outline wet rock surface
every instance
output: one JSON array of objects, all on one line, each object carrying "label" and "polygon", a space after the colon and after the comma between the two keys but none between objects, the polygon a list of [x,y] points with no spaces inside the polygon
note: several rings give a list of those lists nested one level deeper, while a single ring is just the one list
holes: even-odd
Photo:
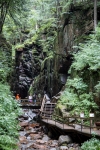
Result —
[{"label": "wet rock surface", "polygon": [[[40,74],[41,66],[40,68],[41,64],[42,63],[40,63],[43,58],[39,56],[41,56],[41,48],[37,45],[35,45],[34,42],[31,46],[29,45],[23,45],[25,46],[21,51],[18,49],[16,49],[16,55],[14,64],[15,68],[13,69],[11,83],[11,89],[13,92],[15,97],[16,94],[20,94],[20,96],[23,100],[28,95],[28,91],[32,83],[34,78]],[[34,52],[36,51],[36,53]],[[35,51],[34,50],[35,48]]]},{"label": "wet rock surface", "polygon": [[[31,116],[30,114],[32,114],[32,116],[33,119],[35,115],[36,114],[32,113],[32,110],[28,110],[28,109],[26,110],[22,110],[24,111],[23,116],[22,114],[19,118],[21,119],[19,119],[21,128],[19,132],[19,136],[18,149],[21,150],[80,150],[80,148],[79,144],[72,142],[72,141],[71,137],[67,135],[63,135],[59,136],[58,140],[52,139],[48,136],[50,133],[49,134],[44,131],[46,131],[46,127],[45,126],[41,126],[40,124],[36,122],[32,119],[30,121],[29,117]],[[27,113],[27,118],[26,116]]]}]

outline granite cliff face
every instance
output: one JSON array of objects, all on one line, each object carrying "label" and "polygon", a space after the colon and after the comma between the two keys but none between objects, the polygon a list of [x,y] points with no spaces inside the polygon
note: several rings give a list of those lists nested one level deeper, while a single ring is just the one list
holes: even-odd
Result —
[{"label": "granite cliff face", "polygon": [[40,73],[40,65],[36,58],[39,57],[40,53],[40,48],[36,47],[37,50],[35,55],[35,51],[34,53],[33,50],[35,46],[33,43],[33,45],[25,46],[24,48],[20,49],[16,49],[16,51],[15,66],[16,66],[13,73],[13,78],[12,87],[11,87],[14,92],[14,94],[15,94],[19,93],[21,97],[21,98],[25,98],[28,94],[28,92],[29,88],[32,83],[32,82],[36,76]]},{"label": "granite cliff face", "polygon": [[[57,28],[57,34],[56,38],[53,43],[49,47],[49,48],[53,46],[54,48],[52,56],[52,58],[49,58],[48,55],[40,44],[38,44],[39,42],[28,44],[30,45],[25,45],[24,48],[20,49],[16,49],[16,59],[15,66],[16,64],[15,73],[16,71],[15,76],[12,80],[16,82],[15,83],[13,82],[12,88],[15,92],[16,93],[20,93],[21,97],[24,98],[29,94],[28,92],[31,84],[31,89],[32,93],[34,92],[43,94],[45,90],[49,95],[51,97],[58,93],[62,88],[65,84],[69,75],[68,71],[72,63],[73,59],[72,52],[77,53],[78,49],[74,49],[73,46],[77,46],[80,42],[84,42],[86,36],[90,34],[94,27],[93,22],[93,6],[90,5],[86,7],[82,6],[84,5],[76,6],[72,5],[69,10],[69,11],[64,13],[60,19],[60,20],[59,24],[60,28]],[[41,38],[42,40],[46,39],[48,34],[43,32],[40,36],[40,40]],[[99,13],[99,8],[98,10],[98,15]],[[99,16],[98,19],[99,21]]]},{"label": "granite cliff face", "polygon": [[[81,6],[72,6],[71,8],[70,6],[69,12],[65,12],[62,17],[60,23],[59,23],[62,28],[58,30],[57,37],[55,43],[55,47],[54,64],[54,69],[56,73],[55,74],[55,84],[57,88],[56,89],[55,93],[59,92],[59,91],[66,82],[67,79],[70,74],[69,75],[68,71],[73,61],[73,52],[76,53],[79,51],[78,49],[73,47],[73,46],[77,46],[77,45],[85,40],[86,36],[90,34],[94,27],[93,22],[93,7],[86,7],[88,8]],[[71,74],[73,74],[72,72]]]}]

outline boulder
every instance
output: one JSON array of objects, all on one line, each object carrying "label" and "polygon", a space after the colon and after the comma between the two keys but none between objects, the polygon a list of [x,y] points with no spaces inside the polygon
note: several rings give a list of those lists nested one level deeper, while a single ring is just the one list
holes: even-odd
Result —
[{"label": "boulder", "polygon": [[46,145],[39,145],[34,143],[32,146],[33,148],[42,150],[46,150]]},{"label": "boulder", "polygon": [[32,150],[30,148],[32,148],[34,144],[35,143],[31,142],[26,145],[27,150],[29,148],[29,150]]},{"label": "boulder", "polygon": [[50,138],[46,135],[41,139],[46,142],[50,140]]},{"label": "boulder", "polygon": [[60,146],[59,150],[68,150],[68,147],[66,146]]},{"label": "boulder", "polygon": [[40,140],[36,140],[36,143],[41,144],[45,144],[46,142],[47,141]]},{"label": "boulder", "polygon": [[28,126],[34,128],[36,127],[39,127],[41,125],[37,123],[32,123]]},{"label": "boulder", "polygon": [[67,144],[71,143],[72,141],[71,137],[67,135],[61,135],[58,140],[58,142],[59,146],[66,143]]},{"label": "boulder", "polygon": [[30,134],[30,136],[32,140],[41,139],[42,138],[41,135],[37,134]]},{"label": "boulder", "polygon": [[50,148],[50,150],[58,150],[55,148]]},{"label": "boulder", "polygon": [[27,142],[27,140],[25,136],[21,136],[20,135],[19,140],[21,144],[26,144]]},{"label": "boulder", "polygon": [[26,137],[30,135],[31,134],[36,134],[38,133],[34,130],[30,131],[27,131],[25,134]]},{"label": "boulder", "polygon": [[51,144],[49,145],[52,147],[57,147],[58,145],[58,141],[56,140],[52,140]]},{"label": "boulder", "polygon": [[24,122],[21,122],[18,124],[22,127],[24,127],[28,126],[28,122],[22,121]]}]

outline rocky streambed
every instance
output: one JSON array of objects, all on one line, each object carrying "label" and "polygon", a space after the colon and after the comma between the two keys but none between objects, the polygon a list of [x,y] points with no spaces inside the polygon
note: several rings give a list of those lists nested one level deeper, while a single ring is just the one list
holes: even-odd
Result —
[{"label": "rocky streambed", "polygon": [[23,115],[19,116],[19,119],[21,128],[19,132],[19,140],[18,144],[19,150],[80,150],[80,147],[78,143],[74,143],[69,135],[60,135],[58,139],[56,140],[49,137],[52,137],[48,135],[52,134],[54,133],[49,133],[45,134],[46,127],[41,125],[38,123],[34,121],[34,119],[35,113],[34,115],[33,110],[24,109],[23,111]]}]

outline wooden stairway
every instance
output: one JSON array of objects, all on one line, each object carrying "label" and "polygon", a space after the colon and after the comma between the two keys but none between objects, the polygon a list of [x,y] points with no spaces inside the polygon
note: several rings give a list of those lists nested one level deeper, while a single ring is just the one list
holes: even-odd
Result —
[{"label": "wooden stairway", "polygon": [[41,112],[41,117],[43,118],[47,118],[51,119],[53,113],[56,105],[56,103],[44,103],[44,106]]}]

